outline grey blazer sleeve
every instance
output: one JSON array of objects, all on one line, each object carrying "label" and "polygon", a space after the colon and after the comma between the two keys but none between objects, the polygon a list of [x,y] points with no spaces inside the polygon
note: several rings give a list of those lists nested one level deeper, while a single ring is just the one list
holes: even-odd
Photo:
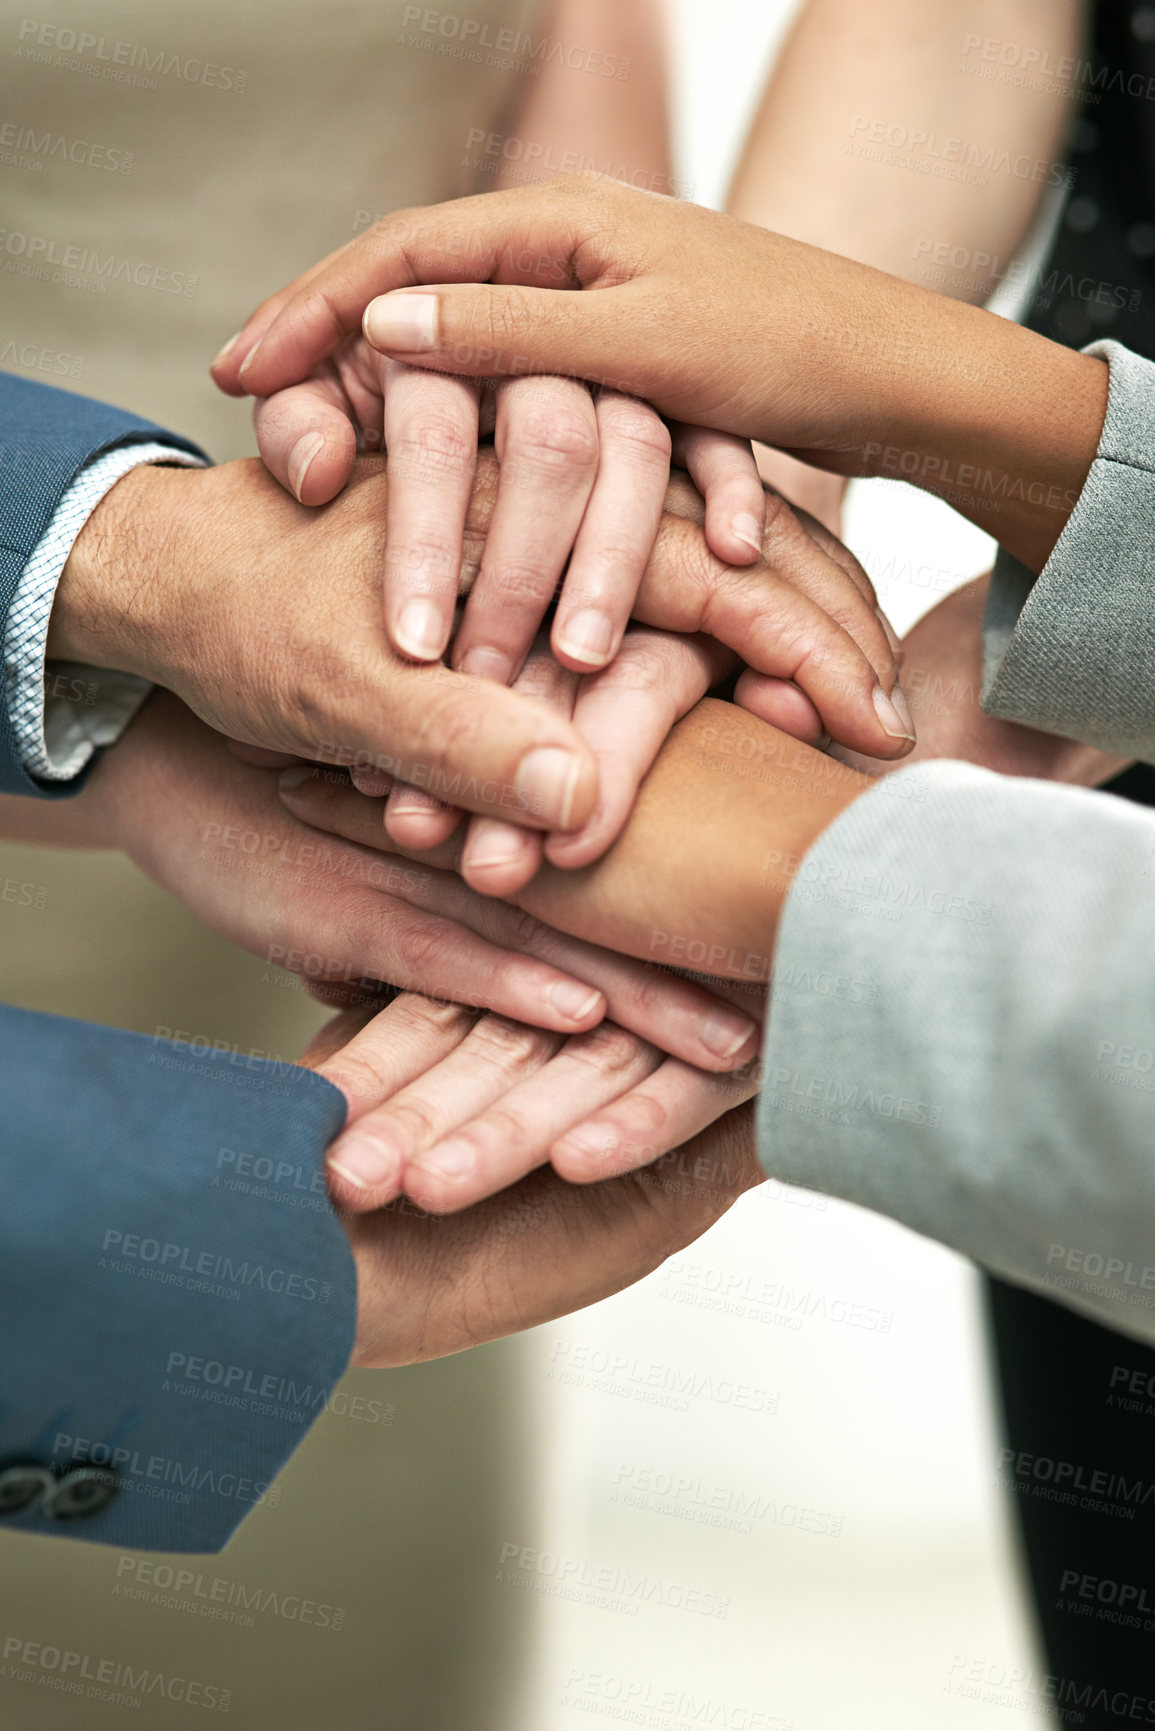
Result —
[{"label": "grey blazer sleeve", "polygon": [[1155,816],[1106,794],[1000,777],[966,764],[941,763],[903,770],[854,803],[806,855],[789,890],[777,947],[758,1121],[759,1151],[767,1173],[875,1209],[966,1254],[1000,1275],[1141,1339],[1155,1339]]},{"label": "grey blazer sleeve", "polygon": [[982,706],[990,715],[1082,741],[1121,755],[1155,762],[1155,365],[1109,340],[1091,345],[1085,352],[1108,360],[1110,369],[1109,403],[1097,456],[1067,525],[1039,577],[1000,549],[996,562],[984,622],[984,674]]}]

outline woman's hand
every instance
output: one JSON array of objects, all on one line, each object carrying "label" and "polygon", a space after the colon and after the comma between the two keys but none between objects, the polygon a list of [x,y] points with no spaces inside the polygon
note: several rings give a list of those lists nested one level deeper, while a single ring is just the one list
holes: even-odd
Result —
[{"label": "woman's hand", "polygon": [[686,980],[659,980],[642,965],[563,937],[505,904],[477,895],[451,874],[390,855],[325,841],[290,815],[278,798],[275,778],[230,756],[226,743],[167,693],[156,693],[118,745],[106,754],[72,807],[91,812],[95,833],[104,844],[120,846],[146,874],[176,895],[218,934],[272,962],[324,984],[353,983],[372,995],[377,982],[386,981],[443,1000],[484,1008],[562,1033],[590,1030],[609,1012],[617,1023],[699,1067],[726,1070],[749,1060],[759,1048],[757,1022]]},{"label": "woman's hand", "polygon": [[300,381],[363,323],[370,344],[391,357],[449,373],[516,375],[545,370],[603,381],[648,400],[664,415],[760,440],[843,474],[892,474],[940,494],[1039,571],[1070,515],[1095,455],[1107,401],[1107,366],[976,309],[736,219],[589,177],[565,177],[539,186],[393,214],[259,310],[215,369],[219,384],[263,395]]},{"label": "woman's hand", "polygon": [[648,405],[613,390],[594,391],[572,380],[540,375],[489,385],[475,378],[451,378],[381,358],[358,334],[318,367],[311,379],[257,403],[255,423],[262,457],[271,473],[305,504],[327,504],[347,482],[358,450],[386,448],[390,504],[384,563],[384,618],[393,648],[419,662],[442,657],[453,631],[465,529],[480,436],[493,434],[500,468],[496,503],[477,580],[455,635],[452,666],[507,684],[515,677],[560,583],[551,639],[558,661],[580,673],[608,665],[617,651],[662,515],[672,451],[704,493],[706,541],[718,556],[739,567],[759,560],[765,516],[764,497],[749,443],[709,430],[667,426]]},{"label": "woman's hand", "polygon": [[[370,1213],[341,1213],[358,1269],[358,1330],[353,1363],[362,1368],[395,1366],[435,1358],[569,1314],[634,1283],[709,1228],[743,1193],[763,1180],[754,1152],[753,1111],[748,1103],[725,1112],[678,1151],[628,1175],[575,1187],[544,1165],[500,1193],[448,1217],[423,1213],[404,1201]],[[339,1015],[316,1039],[302,1062],[342,1077],[342,1049],[349,1053],[366,1021],[366,1011]],[[443,1043],[444,1007],[411,999],[398,1002],[410,1024],[409,1063]]]},{"label": "woman's hand", "polygon": [[[580,870],[563,871],[547,864],[511,901],[550,924],[630,956],[746,983],[769,983],[779,911],[805,855],[823,829],[871,784],[867,778],[761,721],[740,707],[706,697],[674,727],[645,780],[620,838],[600,860]],[[379,807],[345,780],[292,773],[280,796],[300,820],[368,847],[380,833]],[[430,855],[440,867],[457,868],[463,844],[455,836]]]}]

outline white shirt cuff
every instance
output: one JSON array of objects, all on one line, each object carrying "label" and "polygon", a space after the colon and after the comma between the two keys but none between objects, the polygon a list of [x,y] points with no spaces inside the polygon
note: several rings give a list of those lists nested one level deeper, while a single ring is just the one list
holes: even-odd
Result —
[{"label": "white shirt cuff", "polygon": [[33,551],[18,581],[3,638],[3,665],[9,713],[22,764],[29,777],[50,781],[70,781],[86,766],[96,749],[116,742],[152,688],[149,682],[130,674],[57,662],[49,675],[46,664],[46,646],[50,616],[59,580],[72,547],[92,512],[115,483],[139,464],[159,462],[203,467],[198,458],[159,442],[141,442],[108,450],[80,472],[60,500],[46,532]]}]

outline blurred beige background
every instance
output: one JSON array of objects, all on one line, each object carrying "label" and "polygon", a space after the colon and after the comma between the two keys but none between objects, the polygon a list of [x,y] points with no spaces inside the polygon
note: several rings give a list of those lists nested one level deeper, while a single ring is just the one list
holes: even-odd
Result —
[{"label": "blurred beige background", "polygon": [[[0,1627],[8,1633],[183,1675],[232,1692],[228,1711],[246,1730],[386,1727],[400,1731],[574,1731],[594,1717],[674,1731],[707,1724],[806,1731],[947,1731],[1007,1722],[995,1684],[1034,1665],[995,1477],[994,1435],[971,1274],[956,1258],[854,1209],[765,1185],[700,1243],[633,1291],[519,1341],[406,1372],[353,1374],[280,1480],[277,1506],[256,1510],[224,1554],[192,1566],[259,1608],[226,1620],[203,1615],[204,1596],[103,1547],[0,1536]],[[78,357],[81,371],[60,379],[8,356],[4,365],[139,409],[200,438],[221,458],[252,449],[245,409],[216,397],[202,365],[258,296],[352,234],[357,212],[454,192],[466,129],[497,111],[508,92],[479,68],[397,47],[405,9],[392,1],[144,7],[130,2],[42,9],[42,19],[245,71],[244,90],[162,76],[155,91],[102,83],[66,54],[41,64],[22,57],[22,10],[0,0],[4,115],[134,153],[130,175],[45,162],[39,170],[0,162],[1,227],[115,251],[198,279],[189,297],[113,283],[104,296],[0,273],[0,347]],[[281,972],[230,950],[121,862],[1,848],[0,873],[45,890],[43,908],[0,904],[0,993],[9,1001],[139,1028],[177,1026],[289,1057],[299,1050],[321,1014]],[[793,5],[784,0],[677,0],[679,173],[701,202],[716,203],[758,81]],[[900,630],[949,588],[986,567],[989,543],[944,508],[881,482],[854,490],[848,529]],[[0,1724],[39,1728],[186,1725],[197,1711],[152,1699],[138,1711],[74,1700],[0,1670]],[[529,18],[532,0],[470,2],[470,17]],[[327,1625],[284,1613],[302,1596],[327,1609]],[[1020,1683],[1011,1699],[1036,1716],[1040,1703]],[[963,1673],[977,1662],[990,1683],[969,1685]]]}]

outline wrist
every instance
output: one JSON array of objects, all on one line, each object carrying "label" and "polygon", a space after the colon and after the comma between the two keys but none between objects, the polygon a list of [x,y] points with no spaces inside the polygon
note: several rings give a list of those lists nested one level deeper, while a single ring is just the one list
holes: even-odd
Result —
[{"label": "wrist", "polygon": [[188,518],[190,504],[199,499],[207,471],[142,463],[114,483],[85,523],[62,570],[50,618],[47,645],[47,657],[126,672],[161,682],[171,661],[167,651],[177,611],[181,546],[196,537]]},{"label": "wrist", "polygon": [[983,310],[925,295],[936,313],[888,393],[875,438],[863,450],[869,474],[906,480],[943,498],[1034,572],[1041,571],[1072,513],[1095,458],[1107,407],[1109,369],[1104,361],[1073,351]]}]

